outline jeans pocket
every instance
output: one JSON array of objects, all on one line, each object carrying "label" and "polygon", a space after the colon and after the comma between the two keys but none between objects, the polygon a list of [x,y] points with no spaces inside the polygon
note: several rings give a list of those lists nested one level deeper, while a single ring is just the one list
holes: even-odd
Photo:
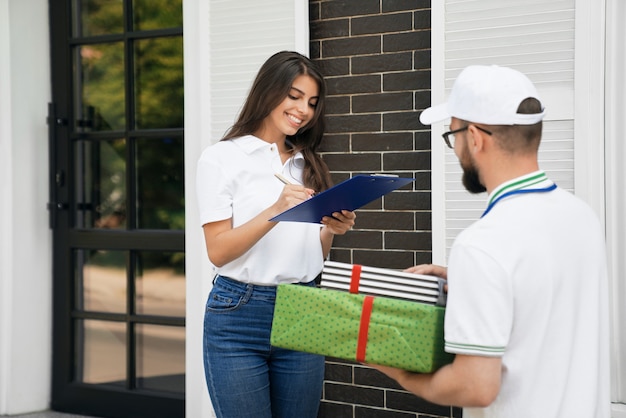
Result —
[{"label": "jeans pocket", "polygon": [[243,294],[230,290],[223,289],[218,287],[213,287],[209,295],[206,306],[206,312],[221,313],[230,312],[239,308],[243,303]]}]

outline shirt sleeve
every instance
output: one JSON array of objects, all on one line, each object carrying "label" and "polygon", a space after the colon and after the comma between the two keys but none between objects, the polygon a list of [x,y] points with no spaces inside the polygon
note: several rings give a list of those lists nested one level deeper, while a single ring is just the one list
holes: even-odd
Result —
[{"label": "shirt sleeve", "polygon": [[448,285],[449,289],[445,319],[445,350],[452,353],[496,357],[502,356],[507,346],[512,328],[513,306],[512,287],[507,272],[491,257],[479,248],[465,244],[455,244],[450,255],[448,270]]},{"label": "shirt sleeve", "polygon": [[215,156],[211,156],[209,150],[205,150],[198,161],[196,180],[196,188],[200,221],[202,225],[213,222],[231,218],[233,203],[232,187],[229,181],[229,177]]}]

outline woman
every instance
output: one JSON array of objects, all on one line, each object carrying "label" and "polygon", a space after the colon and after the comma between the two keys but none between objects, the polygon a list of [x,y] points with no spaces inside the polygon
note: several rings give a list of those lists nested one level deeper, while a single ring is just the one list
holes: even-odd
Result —
[{"label": "woman", "polygon": [[[325,87],[323,77],[308,58],[294,52],[282,51],[270,57],[260,69],[237,121],[221,141],[207,148],[199,159],[197,183],[199,205],[208,256],[217,273],[206,307],[204,330],[204,359],[207,384],[217,418],[267,417],[302,418],[317,416],[324,371],[324,357],[272,347],[270,341],[276,286],[285,283],[314,287],[314,279],[321,271],[335,234],[343,234],[354,226],[355,213],[346,211],[323,218],[321,225],[289,222],[270,222],[271,218],[330,186],[330,175],[327,167],[316,152],[323,135]],[[276,174],[282,175],[290,184],[279,181]]]}]

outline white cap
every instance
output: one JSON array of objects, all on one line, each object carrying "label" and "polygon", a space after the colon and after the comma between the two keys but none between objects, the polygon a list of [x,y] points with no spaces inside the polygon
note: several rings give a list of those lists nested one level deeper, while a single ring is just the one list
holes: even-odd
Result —
[{"label": "white cap", "polygon": [[422,124],[427,125],[453,117],[470,122],[492,125],[532,125],[542,120],[545,115],[545,109],[542,104],[542,112],[537,114],[518,114],[517,110],[521,102],[528,98],[535,98],[541,102],[534,85],[525,75],[516,70],[507,67],[474,65],[466,67],[459,75],[453,85],[448,102],[428,108],[421,113],[419,119]]}]

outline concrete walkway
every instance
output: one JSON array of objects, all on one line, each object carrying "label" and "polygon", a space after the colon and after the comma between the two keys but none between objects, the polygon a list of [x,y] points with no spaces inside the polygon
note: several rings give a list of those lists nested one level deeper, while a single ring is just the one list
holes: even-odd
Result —
[{"label": "concrete walkway", "polygon": [[45,411],[41,412],[19,415],[4,415],[0,417],[15,418],[95,418],[93,417],[78,415],[70,414],[51,411]]}]

